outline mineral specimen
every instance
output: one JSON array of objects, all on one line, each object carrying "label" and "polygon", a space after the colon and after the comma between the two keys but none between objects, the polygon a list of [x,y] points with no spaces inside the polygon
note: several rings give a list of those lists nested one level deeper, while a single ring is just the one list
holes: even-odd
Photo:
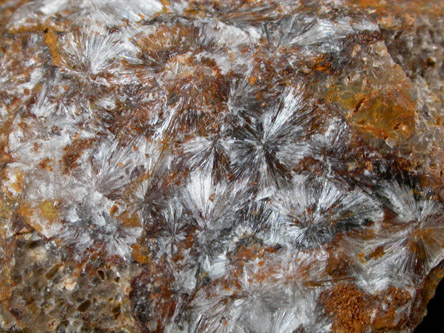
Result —
[{"label": "mineral specimen", "polygon": [[27,332],[409,332],[424,318],[426,305],[444,273],[444,55],[444,1],[300,0],[200,0],[0,0],[0,187],[0,330]]}]

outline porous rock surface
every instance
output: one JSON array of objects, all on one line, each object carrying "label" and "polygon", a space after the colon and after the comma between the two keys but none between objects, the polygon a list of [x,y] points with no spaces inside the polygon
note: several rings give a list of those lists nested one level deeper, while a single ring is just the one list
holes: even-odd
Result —
[{"label": "porous rock surface", "polygon": [[411,332],[422,319],[427,304],[444,272],[443,146],[444,28],[443,1],[261,0],[195,1],[187,0],[0,0],[0,330],[28,332]]}]

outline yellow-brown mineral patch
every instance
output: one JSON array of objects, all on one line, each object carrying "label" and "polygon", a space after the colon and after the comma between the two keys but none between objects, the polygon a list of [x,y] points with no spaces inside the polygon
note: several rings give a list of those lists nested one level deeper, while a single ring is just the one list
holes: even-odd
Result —
[{"label": "yellow-brown mineral patch", "polygon": [[58,203],[54,200],[45,200],[41,202],[39,206],[41,215],[44,218],[51,224],[59,219],[59,213],[56,207]]},{"label": "yellow-brown mineral patch", "polygon": [[395,88],[393,90],[385,92],[377,91],[368,96],[356,95],[357,102],[354,103],[353,108],[346,116],[352,125],[359,129],[362,134],[384,139],[390,139],[398,141],[408,138],[412,133],[414,129],[414,125],[415,106],[414,102],[405,91],[400,91]]}]

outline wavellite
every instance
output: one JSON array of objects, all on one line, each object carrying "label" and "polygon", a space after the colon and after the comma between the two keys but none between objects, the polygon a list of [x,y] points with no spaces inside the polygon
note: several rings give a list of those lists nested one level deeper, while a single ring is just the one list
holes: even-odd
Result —
[{"label": "wavellite", "polygon": [[50,0],[0,0],[0,331],[16,332],[412,332],[425,315],[425,308],[444,272],[443,149],[444,24],[443,1],[308,1]]}]

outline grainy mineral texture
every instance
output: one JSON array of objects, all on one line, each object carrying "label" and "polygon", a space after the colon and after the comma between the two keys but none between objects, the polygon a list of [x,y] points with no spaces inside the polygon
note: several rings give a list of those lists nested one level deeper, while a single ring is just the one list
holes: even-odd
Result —
[{"label": "grainy mineral texture", "polygon": [[425,315],[425,308],[444,272],[444,1],[260,0],[0,0],[0,331],[17,332],[307,332],[412,332]]}]

